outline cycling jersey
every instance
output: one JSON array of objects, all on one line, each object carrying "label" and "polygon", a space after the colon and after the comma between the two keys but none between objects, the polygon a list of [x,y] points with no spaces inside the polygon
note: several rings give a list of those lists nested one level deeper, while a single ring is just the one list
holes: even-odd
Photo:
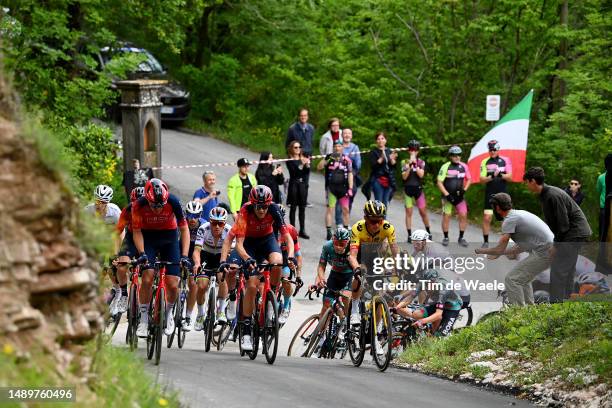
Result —
[{"label": "cycling jersey", "polygon": [[268,208],[266,215],[261,219],[257,218],[254,212],[254,206],[247,202],[240,210],[237,221],[232,228],[232,230],[236,237],[255,238],[260,238],[268,236],[274,232],[278,232],[282,235],[287,232],[287,228],[280,211],[280,207],[276,204],[272,203]]},{"label": "cycling jersey", "polygon": [[500,177],[495,177],[494,174],[498,170],[500,175],[502,174],[508,174],[512,173],[512,167],[511,160],[506,157],[499,156],[495,158],[487,157],[481,163],[481,168],[480,177],[482,178],[490,176],[492,180],[486,184],[486,194],[489,195],[501,192],[507,192],[507,182]]},{"label": "cycling jersey", "polygon": [[437,176],[437,180],[442,182],[449,194],[453,195],[464,188],[464,184],[465,180],[471,180],[471,177],[468,166],[464,162],[453,163],[450,161],[442,165]]},{"label": "cycling jersey", "polygon": [[195,241],[195,246],[202,248],[202,251],[212,254],[220,254],[221,252],[224,241],[226,240],[231,230],[232,226],[226,223],[221,233],[221,237],[217,240],[215,239],[213,235],[211,226],[209,222],[205,222],[207,223],[202,224],[197,231],[197,237]]},{"label": "cycling jersey", "polygon": [[121,212],[118,221],[116,225],[116,229],[118,233],[122,233],[125,228],[127,228],[127,233],[132,233],[131,216],[131,210],[132,206],[130,202]]},{"label": "cycling jersey", "polygon": [[167,202],[159,213],[155,213],[151,208],[146,198],[142,197],[133,203],[132,208],[132,228],[135,230],[153,230],[158,231],[175,230],[179,227],[187,226],[187,224],[181,204],[178,198],[174,195],[170,194]]},{"label": "cycling jersey", "polygon": [[408,177],[404,182],[404,185],[411,186],[422,186],[422,179],[417,175],[416,170],[420,169],[425,170],[425,163],[423,159],[417,158],[416,163],[410,163],[410,159],[405,159],[401,161],[401,166],[402,172],[407,171],[409,166],[411,171]]},{"label": "cycling jersey", "polygon": [[434,269],[441,270],[444,278],[450,278],[456,286],[457,293],[462,297],[470,296],[470,292],[461,274],[457,272],[453,269],[454,261],[448,250],[439,244],[431,242],[428,242],[423,251],[414,251],[412,255],[414,265],[416,269],[416,273],[418,273],[428,269]]},{"label": "cycling jersey", "polygon": [[[294,226],[290,224],[286,224],[287,230],[291,236],[293,240],[294,244],[294,254],[297,254],[300,250],[300,245],[298,239],[298,233]],[[284,235],[279,237],[279,243],[281,250],[283,254],[288,252],[287,249],[287,244]]]},{"label": "cycling jersey", "polygon": [[396,242],[395,230],[392,224],[389,221],[385,220],[377,233],[373,234],[367,231],[365,220],[360,220],[351,227],[351,238],[350,245],[351,249],[355,248],[359,248],[361,243],[380,243],[387,240],[390,245]]},{"label": "cycling jersey", "polygon": [[348,261],[349,250],[348,246],[344,253],[340,254],[336,253],[333,247],[333,241],[329,241],[324,244],[322,248],[322,252],[320,257],[319,264],[325,267],[328,263],[331,267],[331,272],[334,273],[348,274],[353,272],[351,267]]},{"label": "cycling jersey", "polygon": [[197,225],[192,228],[188,223],[189,230],[190,236],[190,244],[188,256],[190,258],[192,257],[195,246],[195,242],[197,237],[197,233],[199,228],[203,223],[202,219],[198,219],[197,221]]},{"label": "cycling jersey", "polygon": [[[428,297],[426,301],[426,305],[435,305],[437,309],[448,310],[453,310],[457,311],[462,309],[463,302],[460,296],[455,291],[444,289],[449,282],[443,278],[438,278],[436,283],[444,286],[443,289],[432,291],[428,291],[424,289],[421,283],[418,284],[416,292],[417,297],[422,291],[428,292]],[[426,282],[425,285],[433,285],[434,283],[430,282]]]},{"label": "cycling jersey", "polygon": [[[113,203],[108,203],[106,206],[106,213],[102,218],[104,223],[108,225],[114,225],[118,223],[120,217],[121,211],[117,205]],[[88,204],[85,208],[85,212],[98,216],[95,208],[95,204],[91,203],[93,204]]]}]

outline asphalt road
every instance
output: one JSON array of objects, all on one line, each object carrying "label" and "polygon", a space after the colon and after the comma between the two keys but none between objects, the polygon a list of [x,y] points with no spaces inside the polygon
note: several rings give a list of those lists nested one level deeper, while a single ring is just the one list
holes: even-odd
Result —
[{"label": "asphalt road", "polygon": [[[256,407],[278,407],[282,406],[313,407],[334,405],[347,406],[404,405],[438,407],[456,407],[529,406],[527,402],[467,385],[442,380],[393,368],[382,374],[367,360],[361,368],[354,368],[348,359],[329,361],[284,357],[292,335],[303,320],[320,309],[320,301],[313,302],[297,297],[294,303],[289,321],[281,331],[278,358],[273,366],[269,366],[261,354],[254,362],[239,356],[237,346],[230,342],[222,352],[203,353],[203,333],[189,333],[183,350],[163,348],[161,365],[157,367],[147,360],[146,369],[163,385],[179,391],[182,402],[192,407],[238,407],[246,404]],[[242,156],[256,161],[259,155],[212,138],[163,129],[162,139],[162,162],[164,166],[226,162],[234,162]],[[325,238],[323,177],[319,174],[312,174],[309,201],[315,205],[306,212],[311,240],[301,240],[304,259],[303,276],[307,285],[313,282],[321,246]],[[166,169],[161,177],[169,183],[172,192],[179,195],[183,203],[190,199],[193,193],[201,184],[202,169]],[[398,239],[405,242],[404,217],[401,202],[395,201],[390,206],[388,219],[398,227]],[[226,201],[226,181],[238,170],[234,167],[216,167],[217,185]],[[476,315],[500,306],[492,298],[488,301],[474,303]],[[355,202],[351,222],[357,221],[365,198],[360,193]],[[430,214],[435,240],[441,240],[439,215]],[[468,241],[478,243],[481,237],[479,228],[470,227],[465,234]],[[125,336],[125,323],[121,323],[113,342],[120,346]],[[141,339],[137,353],[145,360],[144,343]],[[457,227],[455,221],[451,226],[451,238],[456,236]],[[415,226],[423,226],[416,216]],[[473,251],[475,244],[468,250]]]}]

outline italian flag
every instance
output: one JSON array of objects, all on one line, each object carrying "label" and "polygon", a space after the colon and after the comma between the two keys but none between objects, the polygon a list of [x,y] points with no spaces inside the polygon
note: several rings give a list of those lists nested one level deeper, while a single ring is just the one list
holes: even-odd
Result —
[{"label": "italian flag", "polygon": [[512,163],[512,180],[515,182],[522,182],[522,178],[525,170],[525,162],[527,149],[529,122],[533,96],[533,89],[525,97],[504,116],[498,121],[492,129],[485,134],[476,145],[472,148],[468,163],[469,170],[474,181],[480,178],[475,176],[480,174],[480,166],[482,161],[489,156],[488,147],[488,141],[493,140],[497,140],[501,147],[500,156],[506,157],[510,159]]}]

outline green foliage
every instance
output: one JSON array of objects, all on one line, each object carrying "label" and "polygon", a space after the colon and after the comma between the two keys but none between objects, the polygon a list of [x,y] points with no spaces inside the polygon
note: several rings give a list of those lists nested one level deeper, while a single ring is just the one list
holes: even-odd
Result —
[{"label": "green foliage", "polygon": [[612,349],[612,306],[609,296],[601,302],[570,302],[559,304],[511,308],[474,326],[463,329],[446,338],[432,338],[412,346],[401,356],[402,360],[412,364],[423,363],[425,370],[445,375],[458,375],[464,372],[471,372],[478,377],[482,377],[486,373],[472,367],[467,359],[473,352],[492,349],[500,356],[510,350],[518,352],[521,360],[527,359],[542,362],[542,369],[532,374],[537,377],[551,378],[569,368],[577,368],[597,374],[600,382],[610,382],[612,378],[612,364],[608,358]]}]

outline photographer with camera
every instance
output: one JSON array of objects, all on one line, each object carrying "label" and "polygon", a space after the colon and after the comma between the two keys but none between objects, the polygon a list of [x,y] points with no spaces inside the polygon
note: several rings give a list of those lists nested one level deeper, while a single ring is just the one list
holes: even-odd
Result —
[{"label": "photographer with camera", "polygon": [[207,170],[202,174],[203,186],[196,190],[193,196],[192,200],[199,202],[203,208],[200,219],[202,223],[209,221],[208,217],[211,209],[218,206],[218,197],[220,196],[221,192],[215,188],[216,176],[213,171]]},{"label": "photographer with camera", "polygon": [[278,204],[282,203],[280,192],[280,186],[282,186],[284,182],[284,177],[281,165],[280,163],[271,163],[274,158],[271,152],[264,151],[260,153],[259,163],[255,173],[257,184],[267,186],[271,189],[273,197],[273,201]]},{"label": "photographer with camera", "polygon": [[471,176],[467,164],[461,162],[461,155],[462,151],[459,146],[452,146],[447,153],[451,160],[442,165],[437,177],[437,186],[442,194],[442,205],[443,209],[442,230],[444,237],[442,243],[444,246],[448,246],[449,242],[448,232],[453,206],[458,214],[460,231],[459,234],[458,242],[462,247],[467,247],[468,243],[464,238],[464,233],[467,226],[467,214],[468,210],[464,195],[471,184]]}]

